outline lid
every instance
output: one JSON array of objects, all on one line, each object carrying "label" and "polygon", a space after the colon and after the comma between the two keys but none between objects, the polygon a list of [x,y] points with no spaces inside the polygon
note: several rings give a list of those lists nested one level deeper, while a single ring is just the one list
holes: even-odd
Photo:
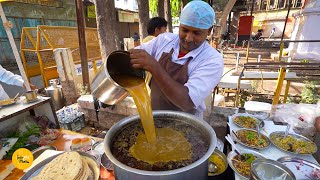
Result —
[{"label": "lid", "polygon": [[251,176],[255,177],[256,179],[265,180],[275,179],[284,180],[296,180],[296,178],[295,176],[290,169],[289,169],[281,163],[273,160],[267,159],[258,159],[254,161],[253,161],[251,165]]}]

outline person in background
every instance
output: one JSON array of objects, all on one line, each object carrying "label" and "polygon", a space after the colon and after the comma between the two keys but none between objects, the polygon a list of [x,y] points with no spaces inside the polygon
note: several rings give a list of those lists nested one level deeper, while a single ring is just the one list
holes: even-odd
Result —
[{"label": "person in background", "polygon": [[268,39],[273,38],[275,33],[275,28],[272,28],[271,33],[270,31],[270,35]]},{"label": "person in background", "polygon": [[134,47],[141,45],[140,44],[140,37],[138,33],[136,31],[132,37],[134,40]]},{"label": "person in background", "polygon": [[[5,69],[0,65],[0,81],[7,84],[14,85],[22,87],[26,87],[24,85],[24,81],[21,76],[11,73],[13,72],[8,71]],[[2,86],[0,84],[0,100],[10,99],[9,98],[9,96],[7,94],[4,90]],[[36,88],[35,86],[30,84],[32,90]]]},{"label": "person in background", "polygon": [[160,17],[153,17],[155,18],[151,18],[149,22],[147,27],[147,31],[149,36],[145,37],[142,42],[145,43],[151,40],[156,37],[160,34],[166,32],[167,28],[167,22],[164,18]]},{"label": "person in background", "polygon": [[[160,17],[153,17],[155,18],[151,18],[148,24],[147,31],[149,35],[150,36],[145,37],[142,42],[145,43],[153,39],[158,36],[158,35],[163,33],[166,32],[167,28],[167,22],[164,18]],[[152,77],[151,73],[147,72],[146,71],[146,76],[145,81],[148,85],[150,82]],[[150,95],[150,89],[148,86],[148,91]]]},{"label": "person in background", "polygon": [[162,33],[156,38],[135,48],[130,50],[131,63],[134,68],[140,68],[152,73],[151,88],[151,102],[153,110],[168,110],[181,111],[196,115],[199,119],[203,119],[203,113],[206,108],[204,101],[220,81],[224,68],[222,55],[209,45],[206,39],[210,33],[214,23],[215,15],[214,11],[210,5],[203,1],[190,1],[184,8],[181,13],[180,18],[179,34],[167,33]]}]

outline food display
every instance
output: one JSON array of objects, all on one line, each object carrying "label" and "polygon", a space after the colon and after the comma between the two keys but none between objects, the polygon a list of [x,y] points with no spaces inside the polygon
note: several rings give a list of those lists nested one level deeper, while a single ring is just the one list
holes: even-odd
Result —
[{"label": "food display", "polygon": [[10,175],[15,167],[14,166],[11,160],[0,160],[0,179],[4,179]]},{"label": "food display", "polygon": [[239,126],[245,128],[251,129],[255,129],[257,124],[258,124],[259,120],[255,118],[248,115],[238,115],[234,117],[233,118],[233,122]]},{"label": "food display", "polygon": [[290,134],[286,137],[284,137],[284,132],[272,132],[274,133],[270,134],[270,141],[277,147],[285,151],[298,154],[312,154],[316,152],[317,151],[317,147],[314,142],[313,142],[306,138],[300,135],[292,134]]},{"label": "food display", "polygon": [[14,99],[10,98],[9,99],[1,100],[0,102],[0,106],[6,106],[16,103],[16,101]]},{"label": "food display", "polygon": [[82,180],[93,179],[95,180],[99,178],[99,172],[98,167],[96,162],[95,162],[90,158],[81,155],[77,152],[71,151],[73,152],[66,152],[56,157],[42,168],[39,174],[36,175],[31,178],[32,180],[49,179],[73,179]]},{"label": "food display", "polygon": [[232,160],[231,160],[234,167],[239,174],[245,177],[249,178],[250,176],[250,170],[251,164],[257,157],[252,154],[245,154],[245,153],[241,155],[235,155]]},{"label": "food display", "polygon": [[70,149],[74,151],[79,151],[86,152],[92,149],[92,141],[91,139],[86,137],[87,138],[76,138],[72,140],[72,143]]},{"label": "food display", "polygon": [[256,131],[247,129],[241,129],[236,132],[236,137],[239,143],[244,144],[242,145],[248,146],[253,148],[257,148],[260,149],[268,147],[270,144],[268,138],[262,134],[260,134],[260,138],[258,138],[258,135]]}]

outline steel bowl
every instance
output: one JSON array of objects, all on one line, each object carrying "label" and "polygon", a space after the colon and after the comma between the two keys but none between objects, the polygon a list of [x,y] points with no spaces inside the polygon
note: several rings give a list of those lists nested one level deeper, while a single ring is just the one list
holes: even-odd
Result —
[{"label": "steel bowl", "polygon": [[314,145],[315,149],[315,151],[310,153],[300,153],[289,151],[285,149],[281,148],[281,147],[276,145],[271,138],[271,136],[275,135],[279,135],[284,136],[285,132],[286,131],[276,131],[272,133],[269,136],[269,138],[272,144],[279,149],[283,150],[283,151],[294,154],[305,155],[311,155],[315,153],[316,151],[317,153],[317,145],[313,142],[307,138],[301,135],[289,133],[288,135],[290,135],[297,139],[305,141],[310,142]]},{"label": "steel bowl", "polygon": [[[270,142],[269,138],[265,135],[261,133],[260,132],[260,136],[264,139],[267,140],[267,144],[268,142],[267,146],[263,147],[258,147],[249,145],[243,142],[239,139],[238,140],[238,135],[236,136],[233,132],[232,134],[236,141],[242,145],[250,148],[259,149],[265,149],[269,147],[271,143]],[[257,133],[257,131],[255,130],[243,128],[238,130],[235,133],[237,134],[242,131],[251,131]]]},{"label": "steel bowl", "polygon": [[279,162],[273,160],[267,159],[258,159],[251,163],[251,174],[250,179],[255,180],[268,180],[278,178],[276,179],[289,180],[295,180],[296,178],[292,171],[285,166]]},{"label": "steel bowl", "polygon": [[228,165],[227,158],[225,154],[216,148],[214,152],[213,151],[212,155],[217,155],[223,160],[225,167],[221,173],[208,173],[208,176],[216,176],[221,174],[227,169]]},{"label": "steel bowl", "polygon": [[176,121],[180,123],[184,123],[188,124],[192,126],[202,133],[209,143],[209,147],[207,151],[204,156],[193,163],[181,168],[165,171],[149,171],[136,169],[128,166],[122,163],[116,159],[113,155],[111,151],[113,139],[121,130],[127,127],[133,123],[139,123],[140,119],[138,115],[128,117],[120,121],[113,126],[107,133],[105,137],[104,142],[105,152],[107,156],[114,165],[114,170],[116,179],[123,180],[129,179],[150,180],[169,180],[192,179],[208,179],[208,160],[210,156],[214,151],[217,143],[217,138],[215,132],[211,126],[203,120],[199,119],[195,116],[185,113],[181,112],[169,111],[153,111],[153,116],[156,121]]},{"label": "steel bowl", "polygon": [[[248,116],[255,119],[257,122],[258,123],[260,124],[260,128],[263,128],[264,126],[264,121],[261,120],[257,118],[253,115],[246,113],[237,113],[233,115],[232,114],[231,118],[233,122],[234,123],[238,126],[243,128],[247,128],[247,127],[244,127],[244,126],[240,124],[235,122],[234,120],[236,117],[243,116]],[[256,129],[254,128],[249,128],[247,129]]]},{"label": "steel bowl", "polygon": [[[229,153],[227,157],[227,160],[229,165],[233,170],[235,172],[242,178],[244,179],[248,179],[248,177],[246,177],[240,174],[237,169],[233,166],[232,159],[238,154],[234,151],[233,151],[229,152]],[[244,154],[252,154],[256,157],[260,159],[266,159],[266,157],[260,153],[253,150],[247,149],[241,149],[241,153]]]}]

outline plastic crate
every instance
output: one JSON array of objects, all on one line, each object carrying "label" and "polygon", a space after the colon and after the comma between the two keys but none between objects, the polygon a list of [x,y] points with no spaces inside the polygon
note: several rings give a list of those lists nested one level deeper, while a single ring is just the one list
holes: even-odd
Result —
[{"label": "plastic crate", "polygon": [[59,122],[59,124],[61,128],[73,131],[79,131],[83,128],[85,127],[85,117],[83,113],[82,115],[78,117],[70,122],[67,123]]}]

